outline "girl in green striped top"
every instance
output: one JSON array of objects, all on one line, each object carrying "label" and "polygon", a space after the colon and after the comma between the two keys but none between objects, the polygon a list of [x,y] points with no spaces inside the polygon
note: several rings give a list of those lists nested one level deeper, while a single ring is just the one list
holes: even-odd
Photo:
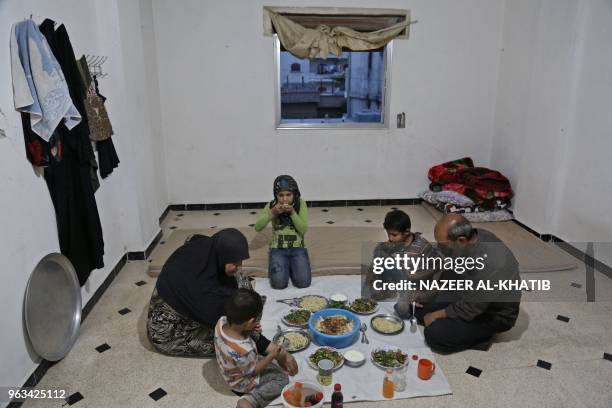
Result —
[{"label": "girl in green striped top", "polygon": [[269,256],[269,276],[271,287],[277,289],[283,289],[287,287],[290,279],[295,287],[302,288],[310,286],[311,282],[311,271],[308,253],[305,247],[304,236],[307,230],[307,208],[306,201],[302,199],[297,183],[291,176],[281,175],[275,179],[273,187],[274,199],[264,207],[255,226],[255,231],[262,231],[271,220],[273,231]]}]

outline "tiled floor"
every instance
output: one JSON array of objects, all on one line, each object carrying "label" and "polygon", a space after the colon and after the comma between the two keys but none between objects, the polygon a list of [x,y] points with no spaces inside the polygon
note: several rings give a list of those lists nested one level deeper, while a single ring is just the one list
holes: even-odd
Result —
[{"label": "tiled floor", "polygon": [[[547,278],[564,287],[564,302],[530,302],[530,294],[526,292],[517,325],[514,329],[501,335],[488,351],[471,350],[451,355],[437,355],[438,362],[443,368],[453,390],[453,395],[407,400],[350,404],[355,407],[500,407],[525,408],[534,407],[602,408],[612,406],[612,362],[604,358],[604,353],[612,353],[612,301],[586,303],[584,291],[584,266],[572,271],[529,274],[529,278]],[[233,407],[237,398],[228,391],[218,375],[215,360],[208,360],[167,357],[152,351],[145,334],[146,308],[156,280],[146,275],[147,261],[130,261],[116,278],[82,325],[79,339],[67,357],[50,369],[38,385],[39,389],[66,389],[69,394],[80,393],[84,398],[72,405],[80,407]],[[165,236],[171,231],[169,227],[186,228],[245,226],[253,223],[258,216],[250,210],[170,212],[162,226]],[[355,226],[370,225],[378,229],[389,207],[337,208],[310,208],[310,224]],[[431,239],[433,224],[429,215],[419,206],[397,206],[409,212],[413,222],[413,230],[422,231]],[[612,280],[596,272],[597,299],[612,300]],[[34,400],[26,402],[23,407],[61,407],[65,401]],[[468,374],[479,370],[480,376]]]}]

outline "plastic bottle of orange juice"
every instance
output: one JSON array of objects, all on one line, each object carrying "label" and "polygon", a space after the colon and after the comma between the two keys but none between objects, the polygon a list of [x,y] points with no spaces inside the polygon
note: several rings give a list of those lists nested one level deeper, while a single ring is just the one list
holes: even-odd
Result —
[{"label": "plastic bottle of orange juice", "polygon": [[390,399],[394,397],[393,371],[391,369],[387,369],[386,372],[385,377],[383,381],[383,389],[382,393],[384,398],[386,398]]},{"label": "plastic bottle of orange juice", "polygon": [[301,406],[302,402],[302,390],[303,384],[300,382],[295,382],[293,392],[293,397],[296,403],[296,405]]}]

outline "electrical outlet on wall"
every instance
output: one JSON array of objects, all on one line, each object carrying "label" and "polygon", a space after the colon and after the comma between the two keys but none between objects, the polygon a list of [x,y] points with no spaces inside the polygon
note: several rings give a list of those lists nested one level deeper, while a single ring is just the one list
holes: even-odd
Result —
[{"label": "electrical outlet on wall", "polygon": [[397,128],[405,128],[405,113],[403,112],[398,114],[397,115]]}]

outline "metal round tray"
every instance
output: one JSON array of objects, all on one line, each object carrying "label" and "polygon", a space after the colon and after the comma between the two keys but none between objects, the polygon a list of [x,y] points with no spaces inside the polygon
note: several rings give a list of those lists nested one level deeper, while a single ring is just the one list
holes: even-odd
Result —
[{"label": "metal round tray", "polygon": [[27,331],[32,346],[37,354],[48,361],[57,361],[63,358],[73,346],[78,334],[81,318],[82,301],[81,296],[81,289],[73,265],[64,255],[53,253],[44,257],[34,269],[27,284],[24,301],[24,318]]},{"label": "metal round tray", "polygon": [[313,313],[326,308],[329,303],[329,301],[326,297],[319,295],[305,295],[301,297],[300,296],[299,301],[297,306],[300,308],[305,309],[307,308],[302,307],[301,302],[302,304],[303,299],[307,297],[314,297],[322,299],[325,301],[325,305],[319,309],[315,310],[306,309],[309,310]]},{"label": "metal round tray", "polygon": [[296,353],[304,350],[308,348],[309,347],[311,343],[311,339],[310,335],[308,331],[297,328],[289,328],[276,333],[273,338],[273,343],[278,343],[279,338],[283,335],[289,333],[298,333],[302,334],[306,337],[307,341],[306,345],[303,347],[293,350],[286,350],[292,353]]},{"label": "metal round tray", "polygon": [[[405,326],[404,321],[400,318],[396,316],[388,314],[379,314],[374,316],[370,320],[370,327],[378,333],[385,335],[396,335],[400,333],[404,330]],[[393,332],[385,332],[377,329],[373,323],[375,319],[382,319],[398,323],[402,326],[399,329]]]}]

